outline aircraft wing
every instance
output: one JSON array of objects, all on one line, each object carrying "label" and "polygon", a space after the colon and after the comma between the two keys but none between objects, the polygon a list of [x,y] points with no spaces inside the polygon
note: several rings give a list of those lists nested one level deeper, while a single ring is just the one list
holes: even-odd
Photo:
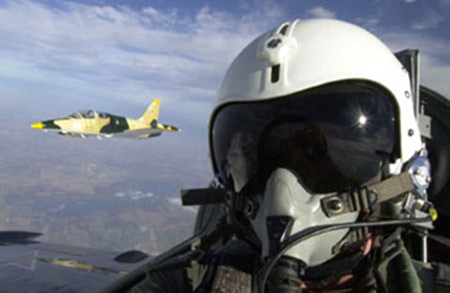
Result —
[{"label": "aircraft wing", "polygon": [[111,133],[94,133],[78,131],[66,131],[59,129],[47,129],[44,131],[51,131],[56,132],[64,136],[80,137],[82,138],[94,136],[101,138],[123,137],[124,138],[138,138],[142,139],[160,136],[163,130],[157,129],[152,129],[130,130],[126,130],[121,132]]},{"label": "aircraft wing", "polygon": [[138,251],[132,251],[122,254],[94,249],[44,243],[34,240],[42,234],[29,232],[13,232],[0,232],[0,283],[2,292],[98,292],[108,285],[124,276],[150,259],[146,254]]},{"label": "aircraft wing", "polygon": [[135,138],[139,138],[143,139],[148,138],[160,136],[162,133],[162,131],[157,129],[144,129],[140,130],[128,130],[121,132],[105,135],[110,137],[112,136],[116,137]]},{"label": "aircraft wing", "polygon": [[120,137],[135,138],[142,138],[140,139],[155,137],[160,136],[164,131],[173,132],[180,132],[180,129],[177,127],[172,125],[160,124],[158,123],[156,127],[157,128],[139,129],[135,129],[125,130],[125,131],[112,134],[107,134],[110,136]]}]

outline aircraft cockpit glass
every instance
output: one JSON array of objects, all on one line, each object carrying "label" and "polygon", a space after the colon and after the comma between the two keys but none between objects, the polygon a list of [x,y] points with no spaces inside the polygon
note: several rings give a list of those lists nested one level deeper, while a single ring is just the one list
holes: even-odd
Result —
[{"label": "aircraft cockpit glass", "polygon": [[95,111],[93,110],[87,110],[83,111],[79,111],[79,113],[82,117],[83,118],[95,118]]},{"label": "aircraft cockpit glass", "polygon": [[107,114],[103,112],[99,112],[98,114],[99,118],[108,118],[108,115]]},{"label": "aircraft cockpit glass", "polygon": [[91,110],[88,110],[86,114],[87,118],[95,118],[95,111]]},{"label": "aircraft cockpit glass", "polygon": [[73,118],[77,119],[81,118],[80,114],[77,112],[71,114],[67,117],[69,118]]}]

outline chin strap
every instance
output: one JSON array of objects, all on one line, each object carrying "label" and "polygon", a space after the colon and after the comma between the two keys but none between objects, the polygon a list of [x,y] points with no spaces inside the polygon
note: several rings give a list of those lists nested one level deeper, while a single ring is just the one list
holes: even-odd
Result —
[{"label": "chin strap", "polygon": [[416,186],[409,172],[404,172],[394,176],[375,184],[363,187],[351,192],[338,193],[338,194],[325,197],[321,200],[322,209],[328,217],[332,217],[348,213],[359,211],[369,211],[373,210],[374,205],[383,202],[390,200],[400,195],[408,193],[416,189]]}]

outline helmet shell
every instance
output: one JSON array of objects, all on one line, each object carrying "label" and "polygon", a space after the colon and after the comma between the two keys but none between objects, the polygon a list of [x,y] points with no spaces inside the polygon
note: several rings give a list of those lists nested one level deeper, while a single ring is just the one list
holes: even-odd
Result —
[{"label": "helmet shell", "polygon": [[230,66],[218,91],[216,106],[211,116],[210,131],[211,137],[214,116],[221,106],[233,102],[255,102],[267,99],[281,99],[291,94],[333,82],[349,80],[360,80],[372,82],[383,87],[391,93],[398,112],[398,141],[399,155],[402,162],[408,161],[422,146],[420,135],[414,114],[411,92],[411,85],[408,72],[385,45],[376,37],[360,27],[341,21],[329,19],[298,20],[286,23],[275,29],[259,36],[242,51]]}]

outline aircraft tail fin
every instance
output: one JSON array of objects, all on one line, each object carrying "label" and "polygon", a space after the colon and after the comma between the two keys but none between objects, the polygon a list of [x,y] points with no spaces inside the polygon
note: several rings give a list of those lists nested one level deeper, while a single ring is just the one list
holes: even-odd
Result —
[{"label": "aircraft tail fin", "polygon": [[138,119],[140,121],[146,124],[155,124],[156,126],[157,119],[158,121],[160,102],[161,103],[159,99],[155,99],[149,106],[142,116]]}]

